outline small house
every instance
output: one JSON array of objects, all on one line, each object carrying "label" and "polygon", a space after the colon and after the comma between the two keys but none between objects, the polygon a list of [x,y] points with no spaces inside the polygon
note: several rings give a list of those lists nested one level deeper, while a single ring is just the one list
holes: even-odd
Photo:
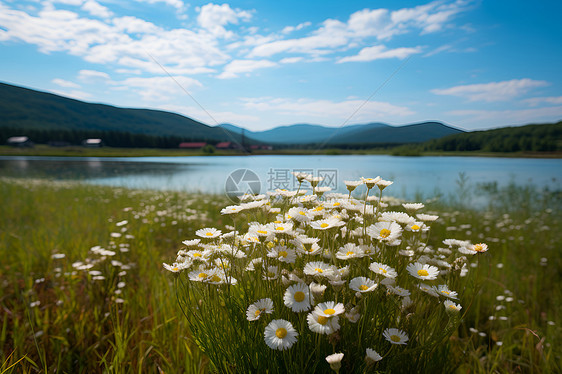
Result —
[{"label": "small house", "polygon": [[103,146],[103,142],[102,139],[99,139],[91,138],[89,139],[85,139],[82,143],[82,145],[86,147],[90,147],[94,148],[97,147],[101,147]]},{"label": "small house", "polygon": [[7,139],[7,144],[16,147],[33,147],[34,143],[26,136],[14,136],[16,137],[11,137]]},{"label": "small house", "polygon": [[179,144],[179,148],[186,149],[200,149],[206,146],[208,144],[204,142],[183,142]]}]

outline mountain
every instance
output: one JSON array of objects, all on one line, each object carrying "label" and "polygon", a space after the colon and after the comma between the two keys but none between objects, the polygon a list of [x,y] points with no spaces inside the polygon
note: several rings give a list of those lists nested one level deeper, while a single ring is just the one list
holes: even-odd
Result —
[{"label": "mountain", "polygon": [[239,137],[222,128],[212,127],[187,117],[177,114],[158,110],[121,108],[103,104],[95,104],[67,98],[57,95],[33,90],[4,83],[0,83],[0,126],[22,129],[53,130],[83,130],[116,131],[126,133],[162,136],[182,137],[188,140],[197,140],[230,141]]},{"label": "mountain", "polygon": [[[401,126],[392,126],[382,123],[373,123],[352,125],[341,127],[328,127],[319,125],[299,124],[277,127],[266,131],[254,132],[246,130],[243,134],[250,138],[267,143],[280,144],[312,144],[324,143],[328,145],[348,144],[405,143],[416,143],[425,141],[463,132],[463,131],[443,124],[439,122],[425,122]],[[242,134],[242,128],[229,124],[219,125],[232,132]]]}]

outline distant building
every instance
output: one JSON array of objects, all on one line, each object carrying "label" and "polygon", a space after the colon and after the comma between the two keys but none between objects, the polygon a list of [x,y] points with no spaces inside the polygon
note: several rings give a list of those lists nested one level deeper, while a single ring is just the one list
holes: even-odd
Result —
[{"label": "distant building", "polygon": [[70,146],[70,143],[65,141],[49,141],[48,144],[49,146],[54,147],[63,147]]},{"label": "distant building", "polygon": [[179,144],[179,148],[188,149],[200,149],[206,146],[208,144],[204,142],[183,142]]},{"label": "distant building", "polygon": [[250,148],[252,150],[271,150],[274,148],[270,145],[251,145]]},{"label": "distant building", "polygon": [[7,139],[7,144],[16,147],[33,147],[34,143],[26,136],[14,136],[16,137],[11,137]]},{"label": "distant building", "polygon": [[93,138],[89,139],[85,139],[82,143],[83,146],[88,147],[101,147],[103,146],[103,142],[102,139],[96,139]]},{"label": "distant building", "polygon": [[239,144],[231,142],[220,142],[214,147],[217,149],[240,149],[242,148]]}]

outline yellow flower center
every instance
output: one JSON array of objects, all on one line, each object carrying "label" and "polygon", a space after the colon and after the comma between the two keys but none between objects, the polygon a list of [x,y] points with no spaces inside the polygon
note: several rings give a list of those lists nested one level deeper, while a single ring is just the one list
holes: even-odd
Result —
[{"label": "yellow flower center", "polygon": [[320,226],[321,228],[325,228],[329,226],[330,225],[326,223],[322,223]]},{"label": "yellow flower center", "polygon": [[261,314],[262,310],[259,310],[259,309],[255,311],[255,317],[257,317]]},{"label": "yellow flower center", "polygon": [[318,318],[318,323],[322,325],[326,325],[326,323],[327,323],[329,319],[328,317],[320,316]]},{"label": "yellow flower center", "polygon": [[319,206],[313,209],[316,211],[320,211],[324,209],[323,206]]},{"label": "yellow flower center", "polygon": [[304,292],[300,291],[297,291],[294,295],[294,300],[298,302],[302,302],[305,298],[305,296]]},{"label": "yellow flower center", "polygon": [[280,251],[279,253],[279,257],[287,257],[288,255],[289,254],[285,251]]},{"label": "yellow flower center", "polygon": [[352,251],[348,251],[347,253],[346,251],[346,256],[351,256],[355,254],[356,253]]},{"label": "yellow flower center", "polygon": [[275,333],[277,337],[281,339],[285,338],[287,334],[287,330],[284,328],[278,328]]},{"label": "yellow flower center", "polygon": [[450,306],[449,304],[449,308],[454,309],[456,310],[456,306],[451,304]]},{"label": "yellow flower center", "polygon": [[194,252],[193,257],[201,257],[202,256],[201,253],[195,253]]},{"label": "yellow flower center", "polygon": [[175,266],[175,268],[174,266],[172,270],[174,271],[178,271],[179,269],[179,268]]},{"label": "yellow flower center", "polygon": [[209,276],[205,273],[199,273],[198,277],[202,279],[206,278]]},{"label": "yellow flower center", "polygon": [[415,231],[419,230],[420,228],[420,226],[419,226],[415,224],[416,225],[411,226],[411,229]]},{"label": "yellow flower center", "polygon": [[393,336],[390,336],[390,339],[394,342],[400,342],[400,340],[401,340],[399,336],[395,335],[391,335]]},{"label": "yellow flower center", "polygon": [[213,236],[213,233],[212,232],[208,232],[204,235],[209,236]]},{"label": "yellow flower center", "polygon": [[417,274],[420,276],[428,276],[429,274],[427,270],[425,269],[421,269],[417,271]]},{"label": "yellow flower center", "polygon": [[478,252],[482,252],[484,249],[483,245],[480,242],[479,244],[475,244],[473,248],[474,250]]},{"label": "yellow flower center", "polygon": [[365,285],[362,285],[358,288],[363,291],[364,291],[368,289],[369,287]]},{"label": "yellow flower center", "polygon": [[387,272],[387,270],[383,268],[379,267],[379,271],[384,274],[388,273]]},{"label": "yellow flower center", "polygon": [[315,271],[319,273],[323,273],[323,270],[320,268],[315,268]]},{"label": "yellow flower center", "polygon": [[262,230],[258,230],[257,233],[261,234],[265,234],[264,235],[268,233],[267,231]]},{"label": "yellow flower center", "polygon": [[279,227],[277,227],[276,230],[281,231],[283,231],[285,228],[281,226]]},{"label": "yellow flower center", "polygon": [[275,223],[283,223],[281,221],[277,220],[275,221],[273,222]]},{"label": "yellow flower center", "polygon": [[380,236],[383,238],[387,238],[391,233],[391,231],[387,229],[382,229],[380,232]]},{"label": "yellow flower center", "polygon": [[330,308],[324,310],[324,314],[331,315],[335,314],[335,310]]},{"label": "yellow flower center", "polygon": [[306,216],[306,213],[302,211],[299,211],[299,214],[304,216],[305,214]]},{"label": "yellow flower center", "polygon": [[211,277],[211,281],[214,282],[220,282],[221,280],[221,278],[219,276],[215,275],[214,275]]},{"label": "yellow flower center", "polygon": [[273,278],[277,275],[276,274],[272,272],[269,272],[267,273],[268,277]]},{"label": "yellow flower center", "polygon": [[442,290],[441,292],[448,295],[451,293],[448,291]]},{"label": "yellow flower center", "polygon": [[341,205],[341,203],[337,202],[333,204],[333,206],[337,206],[336,207]]}]

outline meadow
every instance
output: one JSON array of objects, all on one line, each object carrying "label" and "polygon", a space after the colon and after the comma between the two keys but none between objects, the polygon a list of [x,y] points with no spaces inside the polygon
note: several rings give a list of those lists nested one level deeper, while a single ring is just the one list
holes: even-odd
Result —
[{"label": "meadow", "polygon": [[[0,179],[0,250],[1,258],[0,327],[0,373],[66,372],[71,373],[115,372],[198,373],[236,371],[236,367],[213,363],[201,339],[194,336],[192,323],[183,314],[191,301],[183,299],[178,277],[163,268],[183,248],[182,241],[195,238],[197,230],[210,226],[227,232],[233,229],[231,219],[222,215],[220,210],[231,203],[221,196],[91,186],[75,183]],[[488,243],[489,251],[478,255],[478,272],[470,266],[466,283],[468,299],[462,300],[463,310],[453,332],[435,351],[435,364],[424,371],[467,373],[560,372],[562,334],[559,305],[562,301],[560,245],[562,241],[562,199],[560,193],[513,185],[500,189],[493,185],[481,186],[477,191],[461,184],[456,198],[425,201],[424,213],[440,215],[432,225],[428,244],[436,248],[448,237]],[[490,205],[485,208],[472,208],[471,198],[480,193],[492,196]],[[219,319],[230,312],[225,304],[214,311]],[[392,367],[367,366],[360,371],[384,369],[392,371]],[[323,359],[317,371],[330,370]],[[268,350],[262,338],[255,343]]]}]

